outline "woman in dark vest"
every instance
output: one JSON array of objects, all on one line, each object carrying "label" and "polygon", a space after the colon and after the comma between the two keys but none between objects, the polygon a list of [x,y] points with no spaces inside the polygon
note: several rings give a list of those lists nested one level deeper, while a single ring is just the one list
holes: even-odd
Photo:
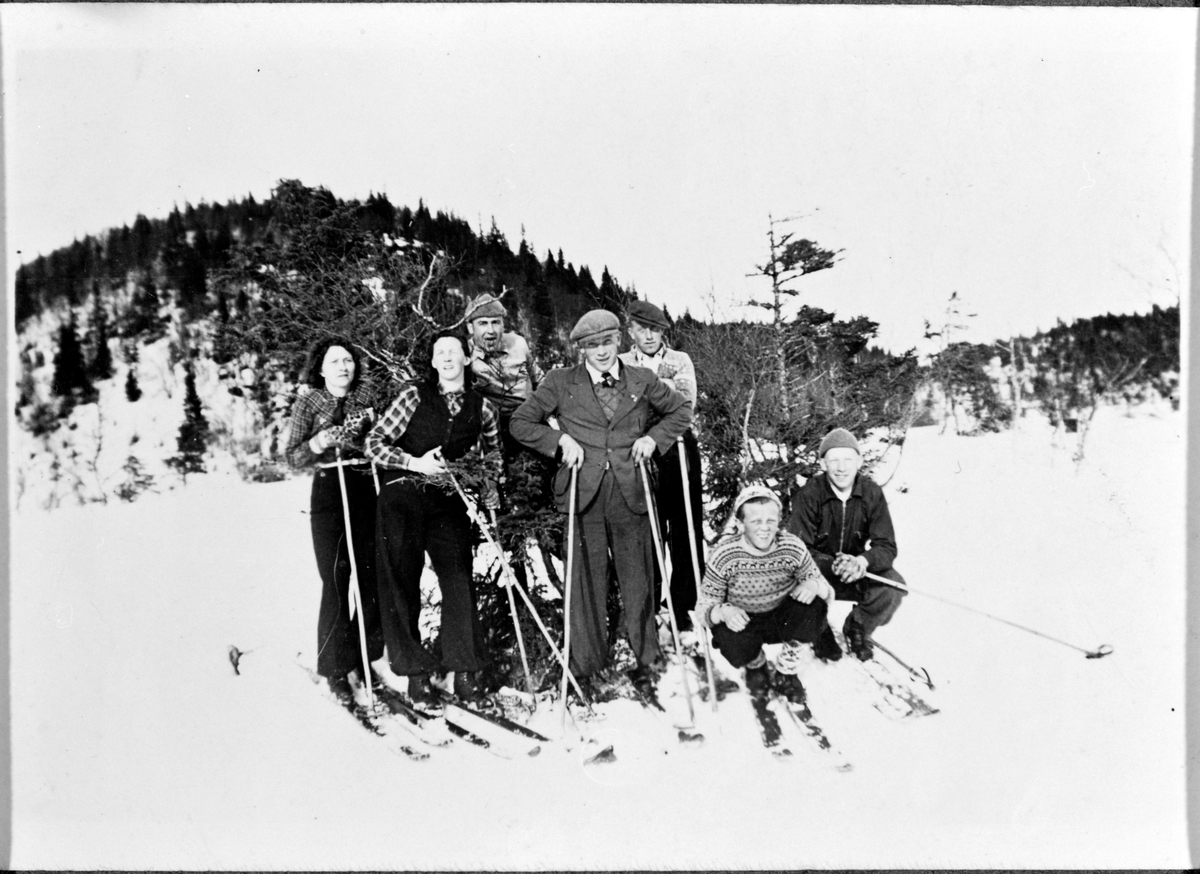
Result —
[{"label": "woman in dark vest", "polygon": [[[469,518],[463,500],[451,489],[431,479],[447,472],[446,462],[460,459],[478,447],[485,453],[494,451],[499,476],[498,416],[494,407],[472,387],[466,339],[453,331],[442,331],[433,340],[426,377],[405,387],[365,440],[365,453],[385,471],[378,503],[377,546],[381,620],[392,673],[408,677],[407,693],[418,704],[437,700],[429,682],[432,671],[454,672],[454,694],[471,700],[478,695],[475,676],[486,660],[475,598]],[[419,621],[421,602],[420,580],[427,552],[441,590],[440,661],[422,648]],[[490,487],[484,503],[493,508],[498,504],[495,489]]]},{"label": "woman in dark vest", "polygon": [[[310,499],[310,521],[315,555],[323,586],[318,619],[317,673],[328,680],[331,690],[344,699],[353,694],[351,686],[369,680],[368,666],[362,664],[357,620],[364,617],[369,661],[383,654],[383,638],[379,620],[375,571],[375,492],[370,466],[362,452],[363,436],[374,418],[373,397],[360,383],[359,357],[351,341],[334,336],[317,342],[309,351],[303,375],[311,390],[299,398],[292,411],[286,447],[287,460],[294,469],[315,468]],[[351,571],[338,470],[340,452],[351,522],[351,536],[365,616],[349,619],[349,583]]]}]

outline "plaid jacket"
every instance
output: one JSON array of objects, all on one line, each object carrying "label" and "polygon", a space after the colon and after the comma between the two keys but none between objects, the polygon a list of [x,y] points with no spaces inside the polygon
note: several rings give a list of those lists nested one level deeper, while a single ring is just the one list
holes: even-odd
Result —
[{"label": "plaid jacket", "polygon": [[[285,454],[290,466],[296,470],[336,460],[339,447],[343,458],[363,458],[363,434],[374,418],[375,396],[364,386],[360,385],[347,394],[343,408],[344,419],[341,425],[333,424],[340,399],[323,388],[315,388],[300,396],[294,405],[288,426]],[[312,452],[308,442],[317,434],[327,430],[334,444],[319,455]]]}]

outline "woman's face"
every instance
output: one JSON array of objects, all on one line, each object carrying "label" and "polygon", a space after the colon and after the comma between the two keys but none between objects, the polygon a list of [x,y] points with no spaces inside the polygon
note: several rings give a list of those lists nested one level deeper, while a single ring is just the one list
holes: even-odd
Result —
[{"label": "woman's face", "polygon": [[441,337],[434,343],[432,354],[432,365],[442,382],[456,382],[463,377],[466,358],[462,343],[454,337]]},{"label": "woman's face", "polygon": [[355,377],[355,364],[352,355],[343,346],[335,345],[329,348],[325,354],[321,369],[321,374],[324,380],[326,389],[336,396],[344,395],[348,390]]}]

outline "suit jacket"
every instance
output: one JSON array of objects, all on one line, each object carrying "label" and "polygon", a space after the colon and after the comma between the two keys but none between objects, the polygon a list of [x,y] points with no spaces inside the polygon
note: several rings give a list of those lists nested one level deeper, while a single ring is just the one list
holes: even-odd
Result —
[{"label": "suit jacket", "polygon": [[[509,433],[524,445],[552,458],[557,452],[562,431],[574,438],[586,453],[578,477],[577,513],[587,507],[595,497],[606,469],[611,469],[629,507],[638,513],[647,513],[643,486],[631,456],[631,446],[644,434],[653,438],[660,452],[666,452],[691,423],[693,406],[648,369],[621,364],[626,388],[610,423],[592,387],[591,377],[583,363],[550,371],[535,392],[513,412]],[[553,483],[557,507],[564,512],[569,508],[570,469],[560,464]],[[548,419],[556,417],[561,430],[549,426]],[[651,419],[658,417],[657,423],[650,427]]]}]

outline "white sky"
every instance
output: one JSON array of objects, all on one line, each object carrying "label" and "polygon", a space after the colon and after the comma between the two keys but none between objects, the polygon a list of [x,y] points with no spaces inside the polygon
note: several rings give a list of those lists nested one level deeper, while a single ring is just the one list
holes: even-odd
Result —
[{"label": "white sky", "polygon": [[977,315],[972,339],[983,341],[1097,313],[1139,311],[1176,302],[1187,281],[1196,10],[529,5],[299,7],[267,6],[5,6],[1,11],[10,265],[144,215],[163,218],[175,204],[267,196],[281,177],[325,186],[344,199],[385,191],[393,203],[447,210],[486,228],[492,215],[515,249],[524,229],[540,257],[550,247],[598,275],[604,266],[650,301],[703,316],[712,291],[724,317],[760,316],[731,306],[765,285],[744,276],[765,259],[766,216],[808,215],[791,228],[846,255],[834,269],[800,280],[804,300],[847,317],[863,314],[881,323],[880,342],[896,350],[919,344],[925,318],[936,321],[955,289]]}]

